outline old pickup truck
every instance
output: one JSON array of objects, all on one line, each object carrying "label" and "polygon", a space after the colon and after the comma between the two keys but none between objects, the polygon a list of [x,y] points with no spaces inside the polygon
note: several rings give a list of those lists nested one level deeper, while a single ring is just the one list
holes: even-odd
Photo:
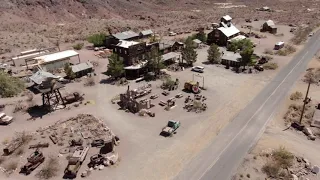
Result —
[{"label": "old pickup truck", "polygon": [[180,121],[169,120],[167,126],[163,128],[161,134],[165,136],[172,136],[175,132],[180,126],[181,122],[180,124]]},{"label": "old pickup truck", "polygon": [[2,125],[6,125],[10,124],[13,120],[13,117],[9,116],[8,116],[4,113],[0,113],[0,124]]}]

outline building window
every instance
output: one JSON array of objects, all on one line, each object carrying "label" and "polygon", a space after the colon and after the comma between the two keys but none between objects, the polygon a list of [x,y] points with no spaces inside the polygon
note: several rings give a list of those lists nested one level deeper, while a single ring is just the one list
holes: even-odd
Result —
[{"label": "building window", "polygon": [[121,49],[119,49],[119,53],[121,53]]},{"label": "building window", "polygon": [[127,50],[124,50],[124,54],[127,54]]},{"label": "building window", "polygon": [[114,51],[117,52],[117,48],[115,48]]}]

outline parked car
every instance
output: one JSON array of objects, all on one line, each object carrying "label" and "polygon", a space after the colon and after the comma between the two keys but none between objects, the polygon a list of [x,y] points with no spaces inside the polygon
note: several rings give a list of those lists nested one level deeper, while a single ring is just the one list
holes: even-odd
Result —
[{"label": "parked car", "polygon": [[259,71],[264,71],[264,70],[263,66],[259,65],[255,65],[254,68]]},{"label": "parked car", "polygon": [[203,73],[204,71],[204,67],[200,66],[194,66],[194,68],[193,66],[191,70],[195,72]]},{"label": "parked car", "polygon": [[178,34],[174,32],[169,32],[169,36],[176,36]]},{"label": "parked car", "polygon": [[309,37],[313,36],[314,34],[312,31],[310,34],[309,32]]}]

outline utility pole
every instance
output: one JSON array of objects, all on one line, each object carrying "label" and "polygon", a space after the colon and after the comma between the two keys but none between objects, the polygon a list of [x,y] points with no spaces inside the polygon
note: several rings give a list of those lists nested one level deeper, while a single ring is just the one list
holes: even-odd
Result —
[{"label": "utility pole", "polygon": [[311,79],[312,77],[309,78],[308,86],[306,94],[304,101],[304,102],[301,114],[299,124],[300,122],[300,126],[302,123],[303,116],[304,114],[305,106],[307,102],[308,95],[310,87],[311,81]]}]

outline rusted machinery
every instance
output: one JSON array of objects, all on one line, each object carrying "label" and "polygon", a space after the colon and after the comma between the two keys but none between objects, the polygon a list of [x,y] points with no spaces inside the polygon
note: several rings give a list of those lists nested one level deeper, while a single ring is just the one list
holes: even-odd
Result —
[{"label": "rusted machinery", "polygon": [[196,94],[200,93],[200,91],[201,91],[199,87],[199,83],[197,83],[199,82],[189,81],[185,83],[184,88],[185,90],[193,93]]},{"label": "rusted machinery", "polygon": [[82,164],[85,159],[89,149],[89,147],[83,147],[81,146],[76,149],[77,150],[73,153],[72,157],[69,158],[68,165],[64,172],[64,178],[76,178],[78,172]]},{"label": "rusted machinery", "polygon": [[94,167],[99,165],[106,164],[105,161],[106,161],[106,157],[100,154],[96,154],[90,157],[90,164],[89,162],[88,167]]},{"label": "rusted machinery", "polygon": [[73,139],[69,141],[69,145],[72,146],[82,146],[83,142],[84,141],[80,138],[78,139]]},{"label": "rusted machinery", "polygon": [[81,95],[77,92],[72,93],[74,94],[70,94],[64,97],[64,99],[65,103],[70,104],[74,102],[80,101],[83,100],[83,95]]},{"label": "rusted machinery", "polygon": [[27,175],[31,173],[34,170],[41,164],[44,162],[45,158],[42,153],[42,152],[37,149],[37,150],[32,153],[27,159],[27,163],[23,166],[21,168],[20,173]]},{"label": "rusted machinery", "polygon": [[3,149],[4,154],[7,155],[11,154],[13,152],[23,144],[22,140],[21,139],[17,139],[15,140],[14,140],[7,146]]}]

